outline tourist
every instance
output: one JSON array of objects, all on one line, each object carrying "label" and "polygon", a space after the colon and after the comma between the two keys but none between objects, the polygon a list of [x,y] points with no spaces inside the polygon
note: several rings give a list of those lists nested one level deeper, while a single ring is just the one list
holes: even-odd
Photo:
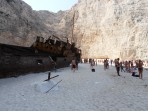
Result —
[{"label": "tourist", "polygon": [[131,65],[130,67],[131,64],[131,61],[128,61],[127,64],[127,72],[131,73],[130,72]]},{"label": "tourist", "polygon": [[132,76],[136,77],[140,77],[134,74],[136,74],[136,66],[132,65],[134,66],[131,66],[131,70]]},{"label": "tourist", "polygon": [[125,69],[127,73],[128,71],[128,61],[125,61]]},{"label": "tourist", "polygon": [[76,68],[78,71],[78,63],[79,63],[77,59],[76,60]]},{"label": "tourist", "polygon": [[110,61],[112,67],[113,60]]},{"label": "tourist", "polygon": [[120,67],[119,58],[118,58],[116,59],[115,60],[115,65],[118,76],[120,76],[119,71],[120,71]]},{"label": "tourist", "polygon": [[104,59],[104,69],[105,71],[108,67],[108,60],[106,59]]},{"label": "tourist", "polygon": [[106,61],[106,68],[109,69],[109,62],[107,58]]},{"label": "tourist", "polygon": [[122,71],[126,72],[125,71],[123,67],[123,62],[120,62],[121,73]]},{"label": "tourist", "polygon": [[95,65],[95,61],[93,59],[90,61],[90,65],[92,69],[93,69],[93,68]]},{"label": "tourist", "polygon": [[71,68],[73,71],[74,73],[76,69],[76,61],[74,57],[73,58],[71,64]]},{"label": "tourist", "polygon": [[142,79],[143,67],[143,63],[140,59],[138,62],[138,69],[139,75],[139,79]]}]

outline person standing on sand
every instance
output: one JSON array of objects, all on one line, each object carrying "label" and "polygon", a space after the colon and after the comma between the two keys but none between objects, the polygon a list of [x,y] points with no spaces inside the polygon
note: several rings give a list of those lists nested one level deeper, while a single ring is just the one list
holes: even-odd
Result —
[{"label": "person standing on sand", "polygon": [[125,71],[128,72],[128,63],[129,62],[125,61]]},{"label": "person standing on sand", "polygon": [[95,64],[97,67],[97,60],[95,60]]},{"label": "person standing on sand", "polygon": [[73,58],[71,63],[72,67],[71,65],[73,72],[75,72],[76,68],[76,62],[75,58]]},{"label": "person standing on sand", "polygon": [[109,62],[107,58],[106,61],[106,69],[109,69]]},{"label": "person standing on sand", "polygon": [[93,69],[95,65],[95,62],[93,58],[90,63],[91,68]]},{"label": "person standing on sand", "polygon": [[78,71],[78,60],[76,58],[76,68]]},{"label": "person standing on sand", "polygon": [[120,66],[119,59],[118,57],[115,61],[115,65],[118,76],[120,76],[119,72],[120,70]]},{"label": "person standing on sand", "polygon": [[143,62],[140,60],[139,59],[138,66],[139,78],[140,79],[142,79],[143,67]]},{"label": "person standing on sand", "polygon": [[112,67],[113,60],[110,61]]},{"label": "person standing on sand", "polygon": [[107,68],[107,61],[108,63],[107,59],[104,59],[104,70],[108,69]]},{"label": "person standing on sand", "polygon": [[123,66],[123,62],[120,62],[121,73],[123,70],[125,73]]}]

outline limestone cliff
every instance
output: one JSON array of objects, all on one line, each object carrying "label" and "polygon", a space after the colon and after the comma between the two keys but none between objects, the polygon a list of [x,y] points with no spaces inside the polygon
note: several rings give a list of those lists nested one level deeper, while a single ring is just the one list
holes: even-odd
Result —
[{"label": "limestone cliff", "polygon": [[0,0],[0,23],[1,21],[0,28],[0,42],[15,44],[22,44],[26,46],[30,44],[35,41],[35,36],[40,35],[46,38],[51,34],[56,34],[64,40],[67,36],[71,42],[75,42],[77,47],[82,48],[82,57],[90,57],[109,56],[110,58],[114,58],[119,57],[123,59],[133,59],[137,58],[146,59],[148,58],[148,44],[147,46],[148,40],[148,0],[79,0],[79,2],[69,10],[65,11],[66,12],[60,11],[58,13],[54,13],[46,11],[33,11],[30,6],[20,0]]},{"label": "limestone cliff", "polygon": [[31,44],[36,40],[36,36],[42,36],[46,38],[48,38],[50,34],[50,32],[46,26],[44,24],[39,17],[37,12],[32,10],[32,9],[29,5],[24,2],[20,0],[0,0],[0,43],[10,44],[14,45],[27,46],[33,45]]},{"label": "limestone cliff", "polygon": [[[77,47],[80,47],[82,50],[82,57],[94,57],[107,56],[111,58],[115,58],[119,57],[123,59],[147,59],[148,55],[148,44],[147,46],[148,40],[148,1],[144,0],[79,0],[79,2],[68,11],[64,13],[57,14],[56,17],[48,16],[47,19],[43,19],[43,21],[46,21],[46,25],[51,26],[53,28],[62,36],[68,37],[70,41],[75,42]],[[52,22],[54,17],[54,23],[53,21],[51,24],[51,20]]]},{"label": "limestone cliff", "polygon": [[74,33],[75,39],[77,42],[77,46],[80,46],[82,50],[83,56],[84,57],[94,57],[107,55],[112,58],[120,57],[124,59],[129,58],[137,58],[146,59],[148,56],[148,5],[148,1],[146,0],[80,0],[78,4],[74,7],[74,11],[76,12],[78,17],[75,21],[74,28]]},{"label": "limestone cliff", "polygon": [[69,10],[67,11],[60,11],[56,13],[54,13],[47,11],[38,11],[38,13],[37,11],[38,15],[43,22],[48,28],[48,29],[53,31],[51,32],[56,35],[61,38],[61,39],[65,41],[68,37],[71,41],[72,32],[73,22],[72,23],[73,17],[73,10]]}]

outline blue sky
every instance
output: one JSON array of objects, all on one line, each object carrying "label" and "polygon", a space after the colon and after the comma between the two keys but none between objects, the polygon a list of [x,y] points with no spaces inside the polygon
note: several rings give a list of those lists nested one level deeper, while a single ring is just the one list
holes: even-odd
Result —
[{"label": "blue sky", "polygon": [[22,0],[31,6],[33,10],[47,10],[53,12],[58,12],[60,10],[69,10],[72,6],[78,2],[78,0]]}]

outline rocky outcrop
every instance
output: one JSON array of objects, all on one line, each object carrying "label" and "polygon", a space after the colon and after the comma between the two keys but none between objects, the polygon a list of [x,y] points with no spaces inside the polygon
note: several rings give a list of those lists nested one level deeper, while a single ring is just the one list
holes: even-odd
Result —
[{"label": "rocky outcrop", "polygon": [[[123,59],[146,59],[148,56],[148,44],[147,46],[148,38],[148,21],[147,17],[148,15],[147,11],[148,7],[148,1],[144,0],[79,0],[79,2],[68,11],[64,13],[57,14],[55,18],[56,18],[52,25],[51,21],[53,21],[52,17],[50,15],[47,17],[51,19],[45,19],[42,21],[50,21],[50,23],[46,23],[46,25],[54,27],[54,30],[62,36],[68,37],[71,42],[75,42],[77,47],[78,47],[82,49],[82,56],[83,58],[98,57],[107,56],[111,58],[115,58],[119,57]],[[59,19],[61,20],[56,20]]]},{"label": "rocky outcrop", "polygon": [[48,29],[52,31],[52,35],[53,34],[59,37],[64,41],[66,41],[68,37],[71,41],[72,31],[73,23],[72,25],[73,14],[73,10],[68,10],[70,11],[60,11],[56,13],[51,12],[47,11],[40,11],[36,12],[38,13],[38,15],[43,22],[45,26],[46,25],[48,28]]},{"label": "rocky outcrop", "polygon": [[50,36],[50,32],[47,27],[43,24],[41,19],[39,17],[37,12],[32,10],[32,9],[29,5],[24,2],[20,0],[0,0],[0,43],[10,44],[12,45],[29,46],[33,44],[36,39],[37,36],[42,36],[46,38],[47,38]]},{"label": "rocky outcrop", "polygon": [[51,34],[55,34],[59,36],[63,40],[68,37],[70,42],[75,42],[77,47],[81,48],[82,52],[82,58],[88,57],[86,58],[94,57],[107,56],[111,58],[115,58],[119,57],[123,59],[146,59],[148,56],[148,22],[148,0],[79,0],[79,2],[69,10],[64,12],[60,11],[57,13],[53,13],[46,11],[32,11],[31,7],[19,0],[1,0],[2,4],[0,3],[0,19],[1,24],[0,29],[0,42],[2,41],[5,43],[17,44],[30,45],[34,41],[36,36],[40,35],[46,38]]},{"label": "rocky outcrop", "polygon": [[77,46],[80,46],[82,50],[83,57],[92,57],[103,56],[107,55],[112,58],[121,57],[122,59],[133,58],[133,59],[137,58],[146,59],[148,56],[148,44],[147,46],[148,40],[148,1],[144,0],[81,0],[74,8],[76,13],[77,13],[78,18],[75,22],[74,28],[74,32],[75,38],[77,42]]}]

